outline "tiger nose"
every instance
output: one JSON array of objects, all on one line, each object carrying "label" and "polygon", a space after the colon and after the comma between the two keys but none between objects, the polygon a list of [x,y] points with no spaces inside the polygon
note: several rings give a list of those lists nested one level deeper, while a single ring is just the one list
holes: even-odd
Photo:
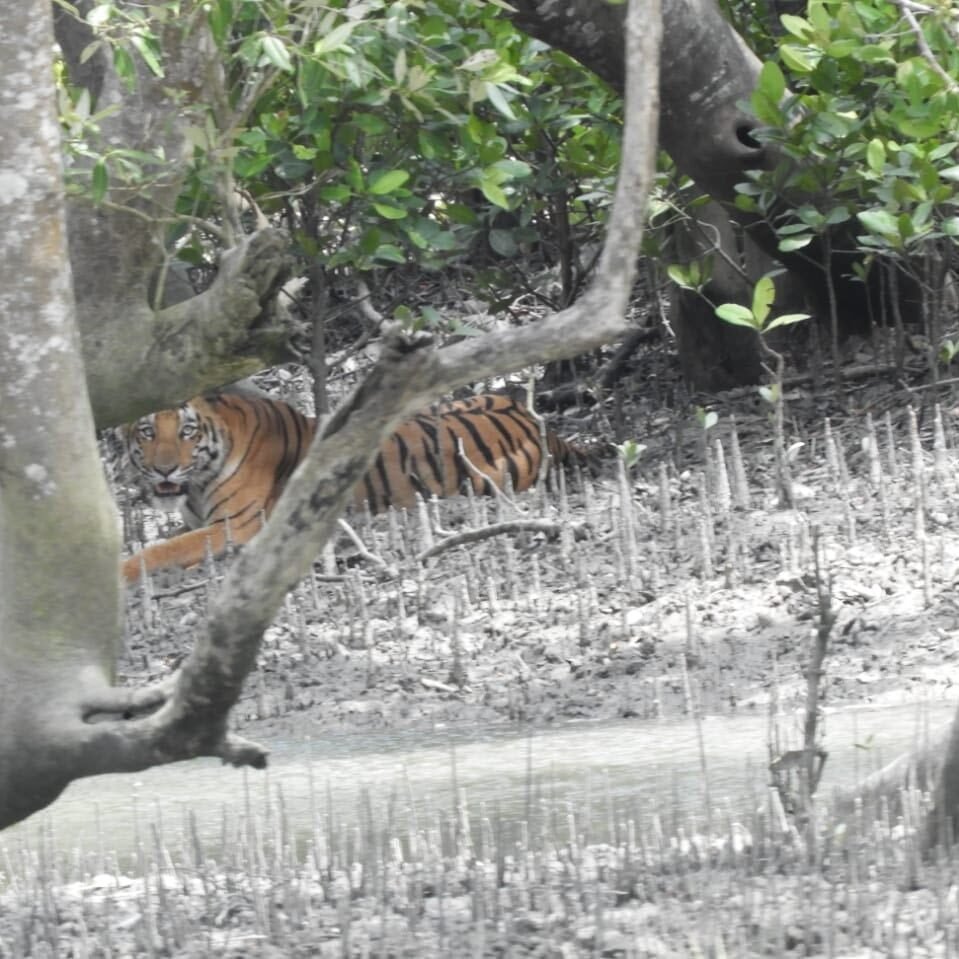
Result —
[{"label": "tiger nose", "polygon": [[154,464],[155,471],[165,478],[170,477],[177,469],[177,464],[173,464],[168,466],[161,464]]}]

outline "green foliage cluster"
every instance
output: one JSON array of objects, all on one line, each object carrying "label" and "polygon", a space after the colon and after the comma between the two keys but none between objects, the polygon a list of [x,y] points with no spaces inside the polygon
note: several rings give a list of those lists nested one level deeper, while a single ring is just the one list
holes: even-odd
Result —
[{"label": "green foliage cluster", "polygon": [[[811,0],[805,17],[783,14],[778,59],[765,63],[751,105],[765,128],[758,136],[777,143],[793,163],[789,172],[757,173],[752,181],[741,185],[737,204],[743,210],[769,215],[778,228],[782,252],[800,251],[816,237],[855,218],[853,233],[865,267],[878,256],[903,263],[933,242],[959,237],[956,184],[959,180],[956,152],[959,142],[959,52],[951,3],[930,3],[914,14],[887,0]],[[783,199],[799,193],[813,197],[792,210],[788,217],[777,217]]]},{"label": "green foliage cluster", "polygon": [[772,277],[766,274],[754,285],[752,306],[748,307],[734,303],[725,303],[718,306],[715,312],[721,319],[733,325],[743,326],[752,329],[761,334],[769,332],[776,328],[808,319],[808,315],[801,313],[771,316],[771,308],[775,298],[775,289]]},{"label": "green foliage cluster", "polygon": [[[621,107],[612,91],[576,63],[519,32],[502,13],[502,3],[454,0],[336,0],[323,4],[277,0],[210,0],[201,7],[222,57],[228,104],[213,104],[192,130],[193,166],[177,210],[183,218],[169,239],[182,259],[199,264],[209,256],[209,236],[197,221],[216,218],[225,181],[246,192],[268,216],[283,218],[304,258],[331,269],[343,267],[366,271],[403,263],[434,269],[475,254],[479,243],[493,261],[546,245],[544,259],[554,263],[571,236],[587,237],[608,205],[618,161]],[[78,97],[63,103],[74,152],[87,157],[93,180],[81,184],[98,203],[112,184],[148,180],[154,156],[125,157],[98,144],[88,102]],[[135,82],[135,56],[141,57],[151,71],[163,73],[162,50],[155,34],[123,4],[103,3],[88,18],[98,32],[97,46],[109,45],[120,76]],[[153,26],[178,13],[178,2],[150,4]]]}]

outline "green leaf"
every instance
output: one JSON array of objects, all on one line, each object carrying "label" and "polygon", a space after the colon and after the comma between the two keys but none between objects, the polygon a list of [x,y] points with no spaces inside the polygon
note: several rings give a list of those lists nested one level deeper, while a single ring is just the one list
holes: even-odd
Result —
[{"label": "green leaf", "polygon": [[351,122],[359,128],[365,133],[376,136],[383,135],[390,131],[391,127],[382,117],[369,113],[358,113],[353,115]]},{"label": "green leaf", "polygon": [[775,406],[781,394],[779,384],[775,383],[766,386],[760,386],[757,391],[762,399],[771,405]]},{"label": "green leaf", "polygon": [[96,161],[91,171],[92,185],[91,191],[94,202],[98,204],[104,199],[108,188],[108,172],[105,163],[102,158]]},{"label": "green leaf", "polygon": [[480,181],[480,188],[485,197],[493,204],[503,209],[508,210],[510,209],[509,201],[504,191],[494,182],[490,179],[485,177]]},{"label": "green leaf", "polygon": [[783,45],[780,49],[780,55],[783,61],[789,68],[798,73],[807,74],[812,73],[816,66],[819,58],[798,47],[790,45]]},{"label": "green leaf", "polygon": [[346,45],[354,28],[362,21],[359,20],[347,20],[340,24],[316,42],[313,48],[313,55],[320,56],[338,50]]},{"label": "green leaf", "polygon": [[394,81],[397,86],[402,86],[407,74],[407,56],[405,48],[401,48],[394,60],[393,67],[393,73]]},{"label": "green leaf", "polygon": [[272,65],[283,72],[293,72],[293,64],[289,53],[283,41],[275,36],[269,35],[262,38],[261,48],[263,54]]},{"label": "green leaf", "polygon": [[952,155],[959,146],[959,142],[953,141],[949,141],[938,146],[931,150],[928,155],[928,159],[934,162]]},{"label": "green leaf", "polygon": [[719,417],[717,412],[700,407],[696,407],[696,417],[702,429],[706,432],[718,423]]},{"label": "green leaf", "polygon": [[877,63],[882,62],[890,64],[895,64],[895,59],[886,45],[867,45],[862,45],[857,54],[857,59],[864,63]]},{"label": "green leaf", "polygon": [[[82,51],[79,60],[82,65],[84,63],[103,46],[105,45],[105,41],[101,40],[94,40],[85,47]],[[83,92],[87,92],[85,87]]]},{"label": "green leaf", "polygon": [[758,119],[763,123],[775,128],[782,124],[784,119],[781,108],[781,104],[785,95],[786,83],[781,69],[774,61],[766,61],[761,70],[751,100],[752,105]]},{"label": "green leaf", "polygon": [[109,22],[113,13],[114,4],[110,3],[101,3],[91,9],[86,15],[85,20],[92,26],[101,26]]},{"label": "green leaf", "polygon": [[420,314],[427,328],[438,329],[442,329],[445,324],[442,315],[434,308],[430,306],[423,306]]},{"label": "green leaf", "polygon": [[345,172],[347,181],[354,192],[359,193],[363,192],[364,187],[362,170],[356,159],[351,157],[347,164]]},{"label": "green leaf", "polygon": [[460,65],[461,69],[471,72],[481,72],[499,60],[499,53],[494,49],[482,49],[477,51],[463,61]]},{"label": "green leaf", "polygon": [[761,69],[757,82],[757,88],[772,104],[778,104],[785,94],[786,86],[785,78],[779,66],[773,61],[766,61]]},{"label": "green leaf", "polygon": [[128,51],[124,47],[117,46],[113,48],[113,62],[117,75],[129,85],[135,81],[136,72],[135,65]]},{"label": "green leaf", "polygon": [[769,313],[770,308],[775,299],[775,288],[772,278],[767,275],[760,278],[755,284],[752,303],[752,315],[758,328],[762,328]]},{"label": "green leaf", "polygon": [[729,303],[725,303],[715,308],[715,314],[721,319],[730,324],[747,327],[759,331],[761,328],[761,323],[759,323],[748,308],[739,304]]},{"label": "green leaf", "polygon": [[813,30],[812,26],[808,21],[801,17],[789,14],[782,14],[779,19],[786,31],[804,43],[809,42],[813,37]]},{"label": "green leaf", "polygon": [[369,185],[369,193],[373,195],[384,195],[392,192],[401,186],[409,180],[410,175],[407,171],[397,169],[383,172],[374,176]]},{"label": "green leaf", "polygon": [[445,211],[451,222],[459,225],[468,226],[474,226],[479,222],[479,218],[475,210],[468,205],[456,203],[450,203],[445,206]]},{"label": "green leaf", "polygon": [[873,138],[867,146],[866,153],[867,166],[876,173],[881,173],[884,168],[886,160],[886,155],[885,148],[881,140],[877,138]]},{"label": "green leaf", "polygon": [[486,82],[486,93],[490,102],[499,113],[509,120],[515,120],[516,116],[502,92],[501,88],[497,84]]},{"label": "green leaf", "polygon": [[838,206],[829,211],[825,219],[825,224],[831,226],[838,225],[847,221],[851,218],[851,214],[849,210],[846,206]]},{"label": "green leaf", "polygon": [[374,202],[373,207],[379,215],[383,216],[385,219],[396,220],[405,218],[407,215],[407,210],[403,208],[393,206]]},{"label": "green leaf", "polygon": [[765,331],[767,332],[776,328],[796,323],[810,318],[810,314],[799,313],[794,314],[785,314],[775,317],[766,324]]},{"label": "green leaf", "polygon": [[498,161],[493,164],[493,168],[498,171],[507,175],[510,180],[524,179],[532,175],[532,169],[527,162],[511,159],[504,159]]},{"label": "green leaf", "polygon": [[406,262],[406,258],[402,250],[397,246],[393,244],[383,244],[377,248],[374,254],[374,259],[394,263],[403,264]]},{"label": "green leaf", "polygon": [[944,219],[940,225],[940,230],[948,236],[956,237],[959,236],[959,216],[954,216]]},{"label": "green leaf", "polygon": [[807,246],[814,240],[812,235],[807,234],[802,236],[797,236],[786,238],[780,241],[777,248],[784,253],[794,252]]},{"label": "green leaf", "polygon": [[825,51],[828,57],[834,59],[841,59],[855,55],[858,55],[862,45],[859,39],[848,39],[831,42],[825,47]]},{"label": "green leaf", "polygon": [[830,17],[821,0],[812,0],[808,3],[807,10],[807,15],[816,32],[816,38],[822,43],[827,42],[832,32],[832,26]]},{"label": "green leaf", "polygon": [[679,264],[671,264],[667,266],[667,275],[674,283],[682,288],[691,290],[696,288],[690,281],[689,272],[687,268]]},{"label": "green leaf", "polygon": [[888,237],[899,238],[899,225],[895,216],[887,211],[883,210],[870,210],[857,213],[857,217],[866,229],[873,233]]},{"label": "green leaf", "polygon": [[133,34],[131,37],[131,42],[134,47],[140,54],[147,66],[154,75],[158,77],[163,77],[163,69],[157,57],[156,43],[151,39],[140,34]]},{"label": "green leaf", "polygon": [[643,451],[648,447],[644,444],[641,444],[634,440],[630,439],[620,444],[615,446],[618,453],[627,469],[633,467],[639,460]]},{"label": "green leaf", "polygon": [[344,184],[331,184],[319,188],[318,193],[319,198],[328,202],[342,202],[348,200],[352,195],[351,190]]},{"label": "green leaf", "polygon": [[449,333],[463,337],[475,337],[484,335],[484,331],[461,320],[456,316],[448,323]]}]

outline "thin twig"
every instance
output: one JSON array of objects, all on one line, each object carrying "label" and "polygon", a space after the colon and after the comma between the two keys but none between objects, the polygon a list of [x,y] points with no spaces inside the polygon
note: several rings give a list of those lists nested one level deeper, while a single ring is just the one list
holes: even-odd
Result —
[{"label": "thin twig", "polygon": [[[452,535],[418,554],[416,558],[418,563],[453,548],[499,535],[515,533],[524,531],[544,533],[548,535],[560,535],[565,524],[541,519],[519,519],[499,523],[476,529],[466,530]],[[577,538],[583,538],[586,534],[586,524],[571,524],[572,531]]]},{"label": "thin twig", "polygon": [[918,7],[900,0],[894,0],[895,3],[914,35],[917,47],[921,55],[945,84],[948,91],[952,93],[959,92],[959,86],[940,64],[933,53],[926,40],[919,23],[915,16],[913,11],[917,9],[925,13],[933,12],[926,8]]},{"label": "thin twig", "polygon": [[398,575],[396,567],[389,564],[380,557],[370,552],[356,532],[344,519],[340,518],[338,522],[340,527],[348,536],[356,548],[363,559],[380,568],[390,576],[394,577]]}]

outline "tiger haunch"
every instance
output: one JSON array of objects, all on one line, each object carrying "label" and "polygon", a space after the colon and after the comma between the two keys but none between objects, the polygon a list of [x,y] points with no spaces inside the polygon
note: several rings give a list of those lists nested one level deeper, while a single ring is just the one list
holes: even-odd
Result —
[{"label": "tiger haunch", "polygon": [[[138,581],[143,567],[150,571],[173,566],[188,567],[200,563],[209,547],[214,557],[225,553],[229,537],[236,545],[248,542],[260,528],[263,516],[268,516],[313,438],[316,423],[284,403],[266,396],[236,390],[193,398],[178,409],[147,415],[125,429],[129,461],[148,484],[152,500],[159,508],[179,509],[190,531],[151,545],[123,562],[123,575],[128,584]],[[354,491],[354,504],[378,513],[390,507],[410,508],[418,495],[448,497],[471,489],[482,494],[504,486],[508,475],[512,489],[518,493],[536,484],[543,458],[539,423],[524,405],[506,396],[488,394],[437,405],[407,420],[383,443],[371,467]],[[547,430],[546,445],[556,463],[587,459],[583,451]]]}]

